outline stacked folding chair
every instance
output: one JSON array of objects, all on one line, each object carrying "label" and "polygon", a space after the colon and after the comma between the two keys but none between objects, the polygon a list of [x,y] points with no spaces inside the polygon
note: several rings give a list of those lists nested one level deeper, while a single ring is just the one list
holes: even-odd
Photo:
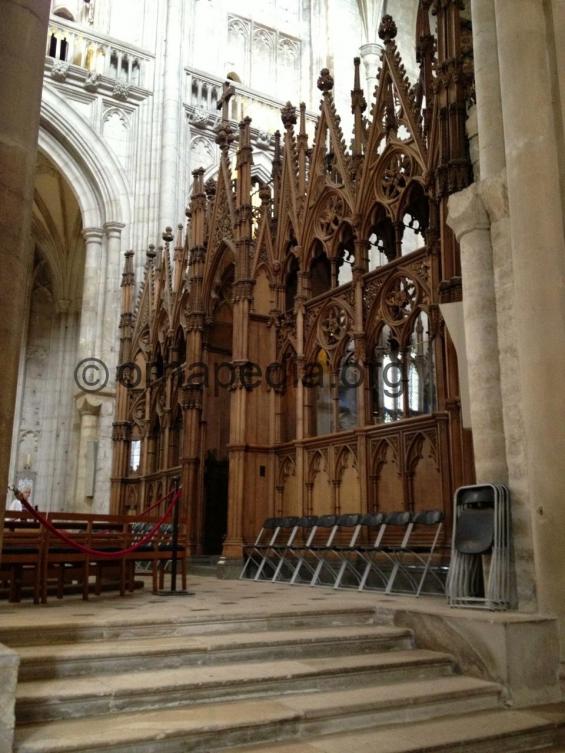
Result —
[{"label": "stacked folding chair", "polygon": [[504,485],[484,484],[459,488],[455,493],[452,553],[447,586],[448,602],[451,606],[462,606],[505,611],[513,606],[513,590],[511,564],[511,520],[510,499],[508,490]]}]

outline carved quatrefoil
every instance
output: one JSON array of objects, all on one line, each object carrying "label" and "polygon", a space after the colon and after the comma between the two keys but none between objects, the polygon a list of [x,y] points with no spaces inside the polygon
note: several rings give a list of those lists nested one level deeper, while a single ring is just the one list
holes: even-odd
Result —
[{"label": "carved quatrefoil", "polygon": [[409,278],[404,276],[398,276],[392,278],[385,287],[383,294],[383,312],[386,318],[392,322],[399,322],[404,320],[409,317],[414,310],[418,303],[419,297],[419,290],[416,282]]},{"label": "carved quatrefoil", "polygon": [[319,325],[319,337],[323,345],[327,348],[335,348],[347,334],[349,319],[347,312],[342,307],[335,303],[332,303],[325,309],[320,318]]},{"label": "carved quatrefoil", "polygon": [[376,189],[378,197],[390,203],[396,200],[400,195],[406,186],[413,172],[412,158],[408,155],[401,152],[395,151],[389,155],[382,169],[377,176],[377,180]]},{"label": "carved quatrefoil", "polygon": [[344,217],[345,213],[345,203],[342,197],[332,192],[325,200],[319,209],[317,221],[319,235],[324,239],[331,237],[335,233]]}]

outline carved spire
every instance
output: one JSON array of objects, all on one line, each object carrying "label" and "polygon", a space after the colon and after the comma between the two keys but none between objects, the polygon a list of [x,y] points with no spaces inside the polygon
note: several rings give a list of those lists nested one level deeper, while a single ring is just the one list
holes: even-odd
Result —
[{"label": "carved spire", "polygon": [[278,201],[280,189],[282,162],[281,157],[281,133],[277,130],[274,135],[274,153],[272,163],[272,176],[273,190],[274,208],[275,218],[278,212]]},{"label": "carved spire", "polygon": [[183,243],[183,224],[178,224],[174,251],[173,268],[173,283],[172,288],[174,293],[178,292],[182,284],[184,248]]},{"label": "carved spire", "polygon": [[134,257],[134,250],[129,250],[124,253],[125,259],[121,283],[122,293],[121,312],[119,328],[120,328],[120,362],[123,363],[129,354],[129,345],[131,342],[133,334],[135,299],[134,301],[135,283],[135,278],[133,261]]},{"label": "carved spire", "polygon": [[367,105],[361,85],[360,72],[360,57],[354,57],[354,84],[351,92],[352,112],[354,119],[354,123],[352,149],[352,156],[353,160],[352,165],[354,174],[356,173],[361,159],[364,141],[363,114],[366,109]]},{"label": "carved spire", "polygon": [[235,95],[235,89],[230,81],[225,81],[222,95],[218,101],[217,105],[217,109],[222,111],[222,119],[216,130],[216,136],[215,141],[225,155],[235,137],[229,122],[229,104],[231,97]]},{"label": "carved spire", "polygon": [[297,139],[299,172],[298,179],[298,195],[299,203],[302,202],[305,193],[306,181],[308,139],[306,131],[306,106],[304,102],[300,102],[300,117],[299,134]]}]

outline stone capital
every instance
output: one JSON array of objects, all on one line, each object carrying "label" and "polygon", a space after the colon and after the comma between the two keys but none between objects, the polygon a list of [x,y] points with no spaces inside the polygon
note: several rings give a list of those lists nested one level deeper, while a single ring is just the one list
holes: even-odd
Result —
[{"label": "stone capital", "polygon": [[491,223],[493,224],[509,216],[508,185],[507,187],[506,169],[503,169],[499,174],[482,180],[478,185],[479,194],[482,200],[490,219]]},{"label": "stone capital", "polygon": [[489,230],[490,226],[489,218],[479,192],[476,184],[473,184],[463,190],[451,195],[448,202],[448,213],[447,224],[451,227],[455,234],[458,242],[466,235],[471,232],[478,230]]},{"label": "stone capital", "polygon": [[105,222],[103,227],[105,232],[108,237],[120,238],[122,229],[125,227],[125,224],[120,222],[115,221]]},{"label": "stone capital", "polygon": [[92,241],[97,242],[101,242],[104,235],[104,231],[102,228],[92,227],[87,227],[89,228],[84,228],[82,232],[86,242]]},{"label": "stone capital", "polygon": [[380,55],[383,48],[379,43],[372,42],[374,43],[365,43],[359,47],[361,57],[364,58],[370,55]]},{"label": "stone capital", "polygon": [[77,408],[81,416],[86,415],[90,415],[95,416],[99,415],[103,402],[103,401],[90,395],[81,394],[77,399]]}]

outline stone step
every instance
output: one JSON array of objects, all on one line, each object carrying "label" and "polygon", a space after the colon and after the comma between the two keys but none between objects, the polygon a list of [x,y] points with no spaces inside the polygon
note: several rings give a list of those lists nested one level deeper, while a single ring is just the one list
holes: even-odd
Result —
[{"label": "stone step", "polygon": [[[500,702],[501,687],[496,684],[461,676],[454,675],[426,680],[413,680],[388,684],[346,688],[341,681],[339,690],[281,695],[277,697],[248,699],[179,706],[135,713],[115,713],[110,716],[52,721],[39,724],[17,725],[14,753],[100,753],[110,750],[114,753],[203,753],[254,743],[269,743],[269,751],[273,742],[364,729],[378,725],[401,723],[404,730],[409,722],[432,718],[440,714],[459,714],[496,708]],[[376,746],[363,750],[355,749],[355,753],[386,753]],[[118,712],[119,705],[108,710]]]},{"label": "stone step", "polygon": [[18,723],[108,714],[117,711],[134,711],[229,699],[356,687],[413,679],[428,678],[433,679],[452,674],[455,668],[451,655],[421,650],[409,650],[352,656],[266,662],[247,662],[238,664],[201,667],[183,667],[154,671],[19,682],[16,693],[16,718]]},{"label": "stone step", "polygon": [[534,712],[497,710],[413,723],[409,725],[388,726],[339,734],[312,737],[303,741],[277,743],[266,745],[240,746],[230,748],[230,753],[342,753],[349,750],[358,753],[440,753],[523,753],[542,750],[546,753],[557,753],[557,749],[552,746],[556,731],[554,725]]},{"label": "stone step", "polygon": [[410,629],[367,625],[306,628],[281,631],[261,631],[249,634],[241,633],[164,637],[159,639],[139,638],[115,642],[99,641],[19,647],[20,662],[19,681],[75,676],[152,670],[192,665],[214,665],[245,661],[295,659],[307,657],[340,656],[391,650],[408,649],[413,647],[413,638]]},{"label": "stone step", "polygon": [[260,631],[316,627],[363,625],[375,624],[375,608],[333,608],[329,607],[295,610],[282,608],[266,613],[251,614],[247,613],[212,616],[191,610],[188,598],[185,619],[147,618],[135,613],[127,619],[122,616],[97,620],[94,614],[79,620],[62,623],[55,613],[53,622],[49,622],[50,614],[42,614],[41,630],[37,630],[37,623],[29,621],[7,627],[0,628],[0,642],[13,648],[59,643],[103,641],[113,641],[147,637],[154,638],[205,634],[240,633],[252,633]]}]

